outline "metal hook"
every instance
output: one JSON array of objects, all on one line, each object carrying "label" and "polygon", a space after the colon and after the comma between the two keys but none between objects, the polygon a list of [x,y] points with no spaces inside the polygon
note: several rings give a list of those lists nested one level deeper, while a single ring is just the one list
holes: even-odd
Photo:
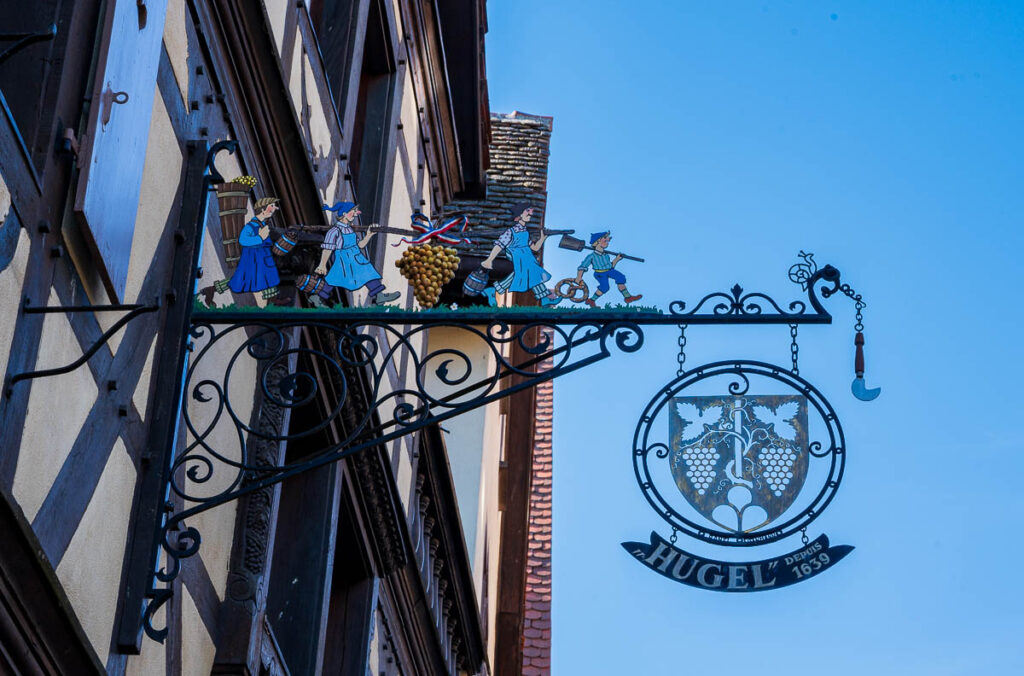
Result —
[{"label": "metal hook", "polygon": [[105,126],[109,123],[113,104],[124,104],[129,100],[129,96],[127,92],[121,91],[117,92],[113,92],[109,81],[107,87],[102,94],[102,102],[103,110],[102,125]]}]

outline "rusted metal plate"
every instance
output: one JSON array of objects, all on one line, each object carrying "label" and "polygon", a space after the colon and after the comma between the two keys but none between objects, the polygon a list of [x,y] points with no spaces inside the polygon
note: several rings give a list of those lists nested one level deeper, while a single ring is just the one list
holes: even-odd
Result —
[{"label": "rusted metal plate", "polygon": [[773,521],[792,505],[805,480],[808,466],[807,441],[807,399],[799,395],[760,395],[756,396],[687,396],[673,399],[669,415],[671,447],[669,465],[678,490],[700,514],[729,531],[750,532]]}]

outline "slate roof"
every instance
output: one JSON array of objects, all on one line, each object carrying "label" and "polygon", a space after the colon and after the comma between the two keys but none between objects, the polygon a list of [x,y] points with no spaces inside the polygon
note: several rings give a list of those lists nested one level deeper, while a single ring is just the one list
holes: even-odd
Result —
[{"label": "slate roof", "polygon": [[[531,225],[543,225],[547,198],[547,182],[550,141],[553,121],[551,117],[534,115],[519,112],[499,113],[491,112],[490,166],[487,172],[486,198],[482,200],[457,200],[445,205],[443,214],[462,213],[469,215],[469,232],[483,228],[498,229],[509,227],[512,223],[511,208],[515,203],[526,202],[534,206],[536,211]],[[471,235],[476,244],[466,252],[471,256],[486,257],[492,248],[497,235]]]}]

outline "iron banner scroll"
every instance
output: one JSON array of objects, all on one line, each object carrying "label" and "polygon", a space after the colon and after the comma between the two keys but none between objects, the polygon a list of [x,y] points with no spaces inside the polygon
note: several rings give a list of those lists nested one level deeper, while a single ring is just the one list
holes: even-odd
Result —
[{"label": "iron banner scroll", "polygon": [[653,531],[650,536],[650,543],[634,542],[623,543],[623,547],[650,569],[668,578],[693,587],[726,592],[746,592],[781,588],[812,577],[828,569],[854,549],[848,545],[830,546],[828,537],[823,534],[800,549],[781,556],[747,563],[719,561],[696,556],[676,547]]},{"label": "iron banner scroll", "polygon": [[[642,563],[667,578],[701,589],[736,592],[777,589],[814,577],[844,558],[854,547],[847,545],[832,546],[824,533],[811,542],[805,531],[832,501],[842,479],[846,456],[845,439],[836,413],[824,396],[800,374],[795,359],[792,368],[754,361],[718,362],[683,371],[650,401],[640,419],[634,436],[633,465],[638,485],[650,505],[673,530],[669,540],[653,532],[649,542],[622,542],[622,546]],[[716,546],[749,548],[767,545],[799,533],[803,546],[786,554],[749,562],[717,560],[686,552],[675,545],[679,534]]]}]

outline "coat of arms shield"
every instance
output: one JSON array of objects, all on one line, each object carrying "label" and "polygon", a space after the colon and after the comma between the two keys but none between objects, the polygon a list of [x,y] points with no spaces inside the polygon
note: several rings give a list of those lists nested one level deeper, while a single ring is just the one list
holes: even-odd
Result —
[{"label": "coat of arms shield", "polygon": [[808,466],[807,398],[799,395],[760,395],[756,396],[693,396],[672,398],[669,420],[671,446],[670,469],[676,485],[689,504],[703,516],[731,532],[748,533],[774,521],[792,505],[806,478]]}]

